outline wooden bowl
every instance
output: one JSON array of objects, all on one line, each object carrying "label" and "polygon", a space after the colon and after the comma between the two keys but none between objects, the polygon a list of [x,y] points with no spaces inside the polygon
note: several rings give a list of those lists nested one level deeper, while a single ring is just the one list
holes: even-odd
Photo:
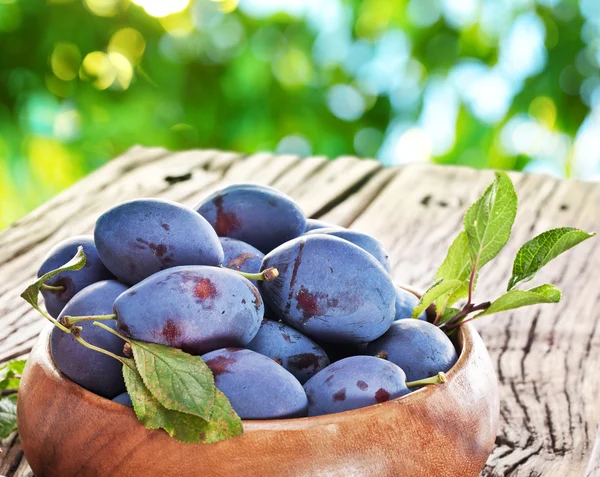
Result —
[{"label": "wooden bowl", "polygon": [[484,343],[473,327],[467,324],[457,334],[461,357],[448,374],[447,384],[426,387],[401,398],[364,408],[331,415],[284,420],[244,421],[245,433],[241,436],[213,444],[186,444],[176,441],[160,430],[147,430],[137,419],[133,410],[87,391],[61,374],[53,363],[49,348],[50,326],[42,332],[30,356],[21,382],[18,400],[18,425],[25,455],[37,477],[78,477],[257,476],[434,476],[439,477],[476,476],[483,467],[494,445],[499,417],[499,403],[496,376]]}]

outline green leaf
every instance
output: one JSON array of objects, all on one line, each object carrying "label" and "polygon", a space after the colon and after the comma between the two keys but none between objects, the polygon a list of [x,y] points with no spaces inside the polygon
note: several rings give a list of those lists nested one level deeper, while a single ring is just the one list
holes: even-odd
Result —
[{"label": "green leaf", "polygon": [[0,368],[0,391],[7,389],[17,389],[20,382],[20,378],[14,376],[18,376],[22,375],[25,366],[26,360],[14,360],[4,364]]},{"label": "green leaf", "polygon": [[76,254],[69,262],[62,266],[45,274],[30,285],[19,295],[32,306],[46,317],[50,317],[42,310],[40,308],[38,304],[38,297],[40,289],[45,282],[62,272],[78,270],[84,267],[86,262],[86,257],[82,246],[79,246]]},{"label": "green leaf", "polygon": [[458,314],[461,310],[456,308],[447,308],[442,315],[438,321],[438,326],[441,326],[447,322],[452,318]]},{"label": "green leaf", "polygon": [[496,179],[485,192],[468,210],[464,218],[464,227],[468,240],[468,248],[473,262],[478,270],[496,256],[505,245],[509,239],[516,214],[518,201],[513,185],[508,175],[503,172],[496,172]]},{"label": "green leaf", "polygon": [[444,280],[446,279],[438,279],[423,295],[418,305],[414,308],[412,316],[414,318],[418,317],[435,301],[440,297],[446,295],[450,295],[464,284],[462,281],[454,279]]},{"label": "green leaf", "polygon": [[512,275],[508,284],[507,290],[513,289],[517,284],[531,280],[539,270],[554,258],[585,240],[596,235],[595,233],[590,233],[574,228],[564,227],[549,230],[537,236],[524,244],[519,250],[515,258],[513,266]]},{"label": "green leaf", "polygon": [[136,365],[145,385],[155,398],[166,408],[195,415],[207,420],[211,417],[212,409],[215,395],[214,378],[212,372],[200,357],[188,354],[178,349],[165,346],[132,340],[131,345]]},{"label": "green leaf", "polygon": [[197,416],[167,409],[156,400],[145,385],[133,361],[129,361],[123,368],[123,373],[128,392],[133,404],[136,415],[145,427],[149,429],[163,429],[172,437],[180,441],[190,443],[210,443],[241,435],[243,431],[242,421],[232,408],[228,400],[220,391],[215,388],[215,397],[211,421],[207,421]]},{"label": "green leaf", "polygon": [[440,279],[448,280],[453,279],[460,280],[464,284],[453,292],[440,296],[436,301],[438,312],[455,303],[459,300],[468,296],[469,280],[473,264],[471,257],[468,250],[468,238],[465,231],[461,231],[450,246],[447,254],[443,262],[436,273],[435,277],[436,281]]},{"label": "green leaf", "polygon": [[449,248],[447,255],[435,275],[435,279],[449,279],[468,280],[472,267],[472,261],[468,251],[468,238],[465,231],[461,231],[457,236]]},{"label": "green leaf", "polygon": [[0,398],[0,439],[7,438],[13,431],[17,430],[16,398],[16,394]]},{"label": "green leaf", "polygon": [[474,317],[476,318],[522,307],[536,304],[551,303],[558,303],[561,298],[561,291],[553,285],[546,284],[527,290],[511,290],[494,301],[488,309]]}]

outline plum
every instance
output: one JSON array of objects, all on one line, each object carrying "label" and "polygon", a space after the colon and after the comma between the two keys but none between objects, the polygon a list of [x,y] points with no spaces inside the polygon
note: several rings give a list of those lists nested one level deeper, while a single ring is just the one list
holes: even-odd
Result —
[{"label": "plum", "polygon": [[313,230],[327,228],[335,228],[339,226],[337,226],[321,220],[315,219],[308,219],[307,218],[306,223],[305,233],[309,232]]},{"label": "plum", "polygon": [[325,234],[341,238],[350,242],[356,245],[372,255],[374,257],[381,263],[389,273],[390,269],[389,256],[381,243],[377,240],[369,235],[359,232],[337,227],[331,228],[319,228],[308,232],[304,235]]},{"label": "plum", "polygon": [[330,364],[327,355],[321,347],[304,335],[283,323],[265,319],[253,340],[248,344],[247,348],[271,358],[280,364],[297,378],[300,383],[304,383],[315,374]]},{"label": "plum", "polygon": [[233,271],[223,268],[191,265],[171,268],[157,273],[132,287],[115,301],[114,308],[117,318],[117,329],[126,336],[138,340],[175,347],[196,355],[227,346],[244,346],[252,340],[258,331],[263,317],[264,307],[258,290],[250,281]]},{"label": "plum", "polygon": [[133,405],[130,397],[128,393],[126,392],[125,392],[121,394],[112,399],[112,401],[129,407],[133,407]]},{"label": "plum", "polygon": [[314,376],[305,383],[304,387],[308,400],[308,416],[315,416],[336,413],[368,406],[400,397],[410,392],[406,384],[406,376],[402,369],[393,363],[371,356],[353,356],[341,360],[329,366]]},{"label": "plum", "polygon": [[218,235],[239,239],[266,253],[283,243],[303,234],[306,226],[306,218],[297,204],[284,194],[272,188],[266,186],[253,184],[236,184],[220,190],[207,197],[196,206],[196,210],[213,226]]},{"label": "plum", "polygon": [[63,271],[45,282],[45,286],[56,287],[58,289],[42,288],[41,292],[44,298],[47,311],[53,317],[57,318],[64,307],[74,295],[89,285],[96,282],[110,279],[114,277],[101,261],[92,236],[88,235],[80,235],[61,241],[51,249],[45,257],[37,273],[38,278],[45,274],[62,266],[71,260],[76,254],[79,246],[82,246],[86,257],[86,264],[82,269],[75,271]]},{"label": "plum", "polygon": [[[254,247],[240,240],[227,237],[220,237],[220,242],[222,246],[224,254],[224,259],[222,265],[227,268],[247,273],[259,273],[264,254]],[[257,281],[251,280],[255,285]]]},{"label": "plum", "polygon": [[279,419],[305,416],[307,411],[307,398],[302,386],[294,376],[272,359],[250,350],[238,348],[224,348],[205,354],[202,358],[214,374],[216,387],[228,398],[233,408],[241,419]]},{"label": "plum", "polygon": [[368,354],[378,356],[388,360],[402,368],[406,374],[408,381],[414,381],[434,376],[441,372],[446,372],[453,366],[457,359],[456,349],[445,333],[436,326],[428,322],[414,319],[410,320],[403,319],[394,322],[385,334],[368,345],[367,350]]},{"label": "plum", "polygon": [[318,234],[303,236],[283,244],[265,256],[261,269],[275,267],[280,273],[276,279],[259,283],[265,299],[269,305],[282,320],[313,339],[337,343],[362,343],[374,340],[387,331],[395,316],[395,289],[388,274],[381,264],[371,255],[352,243],[334,236]]},{"label": "plum", "polygon": [[[395,320],[406,319],[412,318],[412,313],[414,309],[418,304],[420,300],[417,296],[397,285],[395,285],[396,293]],[[426,313],[425,311],[417,318],[420,320],[426,320]]]},{"label": "plum", "polygon": [[96,223],[94,238],[98,253],[105,266],[122,282],[133,285],[155,273],[175,266],[192,265],[206,265],[217,266],[222,263],[224,255],[218,237],[208,222],[194,210],[172,201],[157,199],[139,199],[122,203],[101,215]]},{"label": "plum", "polygon": [[[87,348],[78,343],[72,334],[66,333],[56,326],[51,331],[50,350],[54,361],[58,369],[70,379],[86,389],[104,397],[111,398],[125,391],[125,385],[122,373],[122,364],[114,358]],[[74,296],[65,307],[58,319],[68,315],[75,316],[105,315],[113,313],[113,304],[119,295],[128,290],[126,286],[114,280],[108,280],[95,283],[85,288]],[[121,356],[124,344],[123,340],[107,331],[97,327],[90,321],[79,323],[82,338],[94,345]],[[105,324],[115,329],[115,321],[109,321]]]}]

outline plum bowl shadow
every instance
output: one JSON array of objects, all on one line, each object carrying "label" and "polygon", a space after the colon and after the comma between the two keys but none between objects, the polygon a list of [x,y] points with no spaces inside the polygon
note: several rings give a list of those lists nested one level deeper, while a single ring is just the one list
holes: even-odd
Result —
[{"label": "plum bowl shadow", "polygon": [[[177,441],[161,430],[147,430],[137,419],[132,409],[98,396],[73,383],[56,368],[50,354],[49,339],[52,326],[45,327],[31,352],[20,386],[17,409],[20,438],[26,458],[37,477],[88,477],[281,476],[434,476],[439,477],[478,476],[494,446],[499,420],[499,401],[497,380],[491,360],[482,339],[471,324],[464,324],[455,335],[460,358],[447,374],[448,383],[422,388],[405,396],[379,404],[342,413],[292,419],[243,421],[244,435],[211,444],[187,444]],[[403,287],[416,294],[410,287]]]}]

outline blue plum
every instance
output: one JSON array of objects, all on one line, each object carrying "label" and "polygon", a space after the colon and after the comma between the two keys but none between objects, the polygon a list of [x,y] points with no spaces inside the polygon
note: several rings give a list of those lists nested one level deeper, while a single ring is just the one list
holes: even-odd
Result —
[{"label": "blue plum", "polygon": [[216,387],[226,395],[237,414],[243,419],[277,419],[299,417],[305,416],[307,411],[307,398],[302,386],[295,377],[272,359],[250,350],[237,348],[224,348],[205,354],[202,358],[214,374]]},{"label": "blue plum", "polygon": [[[412,318],[412,313],[414,309],[420,301],[417,296],[401,287],[399,285],[395,285],[396,293],[395,320]],[[426,312],[423,312],[418,319],[421,320],[427,320]]]},{"label": "blue plum", "polygon": [[334,228],[339,226],[337,226],[321,220],[315,219],[308,219],[307,218],[306,223],[305,233],[309,232],[313,230],[327,228]]},{"label": "blue plum", "polygon": [[306,219],[301,209],[288,197],[275,189],[265,186],[253,184],[238,184],[227,187],[212,194],[197,205],[196,209],[214,228],[219,236],[226,236],[241,240],[255,247],[265,254],[279,245],[303,234],[306,226]]},{"label": "blue plum", "polygon": [[130,338],[179,348],[191,354],[200,354],[216,349],[229,346],[244,346],[252,340],[258,331],[263,317],[264,307],[258,290],[251,282],[237,273],[227,269],[205,266],[182,266],[161,271],[132,287],[115,301],[114,308],[117,315],[117,329]]},{"label": "blue plum", "polygon": [[311,377],[330,364],[327,354],[321,347],[299,332],[283,323],[265,319],[253,340],[248,344],[247,348],[273,359],[296,377],[300,383],[304,383]]},{"label": "blue plum", "polygon": [[372,255],[374,257],[381,263],[389,273],[390,269],[389,256],[381,243],[373,237],[363,233],[347,229],[332,227],[334,228],[319,228],[306,233],[306,235],[323,234],[334,236],[348,241],[356,245]]},{"label": "blue plum", "polygon": [[303,385],[308,399],[308,416],[315,416],[336,413],[368,406],[380,403],[405,395],[410,392],[406,385],[406,376],[401,368],[390,362],[371,356],[355,356],[343,359],[329,366],[314,376]]},{"label": "blue plum", "polygon": [[272,281],[258,284],[267,303],[283,321],[314,339],[337,343],[364,343],[375,339],[385,333],[394,319],[395,301],[395,289],[387,272],[375,258],[357,246],[345,240],[327,235],[318,234],[299,237],[282,245],[265,256],[261,269],[275,267],[279,272],[279,277]]},{"label": "blue plum", "polygon": [[40,277],[46,273],[56,269],[70,261],[75,255],[79,246],[82,246],[86,257],[86,264],[82,269],[75,271],[68,271],[62,272],[47,281],[46,285],[64,288],[56,291],[43,289],[42,293],[48,313],[56,319],[64,307],[75,294],[91,284],[103,280],[114,278],[101,261],[95,246],[93,237],[89,235],[80,235],[61,241],[50,250],[44,259],[36,275]]},{"label": "blue plum", "polygon": [[348,357],[362,355],[367,355],[366,350],[367,343],[357,344],[348,344],[330,343],[322,341],[317,341],[317,343],[326,353],[331,363],[339,361]]},{"label": "blue plum", "polygon": [[453,366],[457,359],[456,349],[445,333],[431,323],[419,320],[407,320],[403,319],[394,322],[388,331],[378,339],[370,343],[367,348],[368,354],[379,356],[386,359],[402,368],[406,374],[408,382],[435,376],[440,372],[446,372]]},{"label": "blue plum", "polygon": [[177,266],[188,265],[204,265],[219,266],[223,260],[223,252],[218,237],[208,222],[193,210],[173,201],[154,199],[140,199],[123,203],[109,210],[99,217],[96,223],[94,238],[98,253],[105,266],[122,282],[133,285],[159,271]]},{"label": "blue plum", "polygon": [[[223,266],[230,269],[248,273],[259,273],[264,254],[254,247],[240,240],[227,237],[220,237],[220,242],[224,252]],[[253,279],[252,281],[256,286],[256,283]]]},{"label": "blue plum", "polygon": [[[111,398],[125,391],[125,386],[122,374],[122,364],[115,359],[82,346],[72,335],[64,332],[55,326],[51,333],[50,348],[53,359],[58,369],[70,379],[86,389],[104,397]],[[77,316],[100,315],[113,314],[113,304],[119,295],[128,290],[126,286],[114,280],[107,280],[95,283],[87,287],[75,295],[65,307],[60,315],[59,319],[66,315]],[[77,325],[82,327],[81,336],[90,343],[118,355],[123,356],[122,352],[124,344],[123,340],[107,331],[97,327],[91,322],[82,322]],[[106,325],[114,329],[115,321],[106,321]]]},{"label": "blue plum", "polygon": [[130,397],[128,393],[126,392],[125,392],[121,394],[112,399],[112,401],[129,407],[133,407],[133,405]]}]

